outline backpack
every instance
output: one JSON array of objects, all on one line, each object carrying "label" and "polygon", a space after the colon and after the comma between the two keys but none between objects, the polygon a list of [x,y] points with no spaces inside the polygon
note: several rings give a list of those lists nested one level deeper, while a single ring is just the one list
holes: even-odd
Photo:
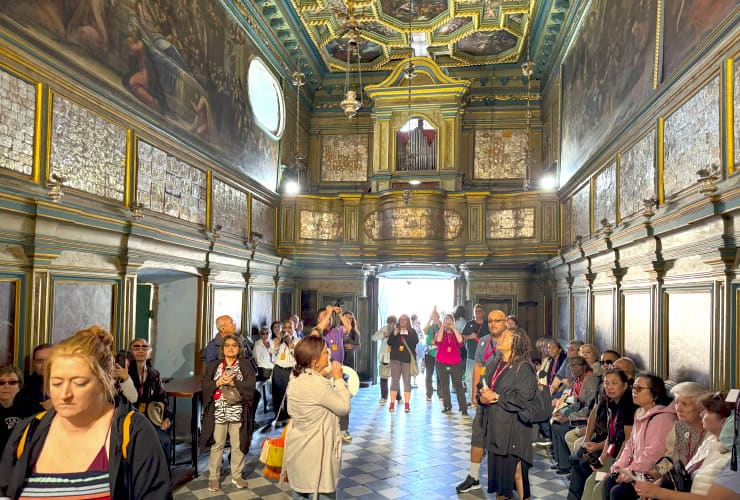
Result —
[{"label": "backpack", "polygon": [[[19,460],[22,455],[29,436],[33,434],[40,421],[47,413],[46,410],[35,415],[33,419],[26,427],[23,432],[16,449],[16,460]],[[136,410],[130,410],[123,419],[122,440],[122,455],[125,462],[128,457],[128,447],[130,442],[131,432],[131,419]]]},{"label": "backpack", "polygon": [[553,410],[550,392],[548,386],[538,385],[533,399],[530,405],[520,411],[518,414],[520,421],[526,424],[533,424],[548,421],[552,416]]}]

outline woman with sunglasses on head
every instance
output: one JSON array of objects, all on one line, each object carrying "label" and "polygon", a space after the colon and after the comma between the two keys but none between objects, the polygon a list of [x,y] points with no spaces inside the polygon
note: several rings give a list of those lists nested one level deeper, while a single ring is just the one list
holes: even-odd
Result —
[{"label": "woman with sunglasses on head", "polygon": [[692,476],[691,492],[681,492],[666,488],[665,480],[659,480],[654,482],[638,481],[635,486],[637,493],[646,498],[673,500],[689,500],[708,493],[717,476],[730,461],[731,453],[719,440],[719,435],[726,419],[730,416],[733,406],[724,401],[725,397],[721,392],[712,394],[707,394],[700,398],[698,403],[702,409],[701,414],[701,422],[706,435],[689,461],[685,466],[686,471]]},{"label": "woman with sunglasses on head", "polygon": [[224,446],[228,436],[231,446],[231,483],[239,489],[248,488],[247,481],[241,477],[244,466],[244,456],[249,450],[253,428],[252,404],[256,382],[256,374],[252,360],[245,357],[243,346],[236,334],[229,334],[224,337],[220,350],[220,359],[212,362],[207,366],[202,376],[202,396],[204,405],[201,434],[199,442],[201,452],[210,446],[209,467],[209,491],[216,492],[220,491],[220,477]]},{"label": "woman with sunglasses on head", "polygon": [[1,455],[13,429],[19,422],[28,417],[43,410],[40,404],[25,397],[19,393],[23,386],[23,378],[21,370],[12,365],[0,367],[0,455]]},{"label": "woman with sunglasses on head", "polygon": [[632,399],[638,407],[635,413],[633,430],[629,439],[625,441],[624,446],[610,469],[612,474],[604,480],[604,500],[637,500],[638,496],[635,490],[633,480],[621,471],[629,471],[630,475],[640,474],[645,475],[650,474],[659,459],[669,453],[667,438],[672,432],[676,422],[676,410],[666,390],[664,380],[654,374],[642,373],[636,379],[632,387]]},{"label": "woman with sunglasses on head", "polygon": [[13,499],[48,498],[79,498],[83,490],[86,499],[136,500],[172,498],[168,467],[155,433],[146,417],[124,405],[115,407],[113,336],[95,325],[62,341],[53,347],[45,367],[45,387],[53,403],[53,408],[16,426],[6,447],[0,466],[0,496]]}]

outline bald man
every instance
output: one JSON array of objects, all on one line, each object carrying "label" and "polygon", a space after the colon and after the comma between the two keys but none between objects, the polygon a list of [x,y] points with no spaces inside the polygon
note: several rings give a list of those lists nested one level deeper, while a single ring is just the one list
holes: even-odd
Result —
[{"label": "bald man", "polygon": [[207,345],[205,351],[205,366],[210,363],[219,359],[219,353],[221,345],[225,336],[231,334],[237,335],[243,343],[242,339],[237,334],[237,330],[236,325],[232,317],[228,315],[223,315],[216,318],[215,322],[218,333],[214,337]]}]

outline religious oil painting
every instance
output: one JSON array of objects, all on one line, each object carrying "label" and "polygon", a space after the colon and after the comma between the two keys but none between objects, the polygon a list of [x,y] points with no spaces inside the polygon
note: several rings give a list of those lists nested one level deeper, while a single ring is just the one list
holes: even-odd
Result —
[{"label": "religious oil painting", "polygon": [[584,14],[576,40],[565,58],[562,82],[563,87],[561,173],[561,186],[645,103],[653,91],[657,9],[657,0],[635,0],[627,2],[608,0],[593,0]]},{"label": "religious oil painting", "polygon": [[81,72],[101,86],[113,100],[133,102],[149,117],[180,136],[185,143],[192,144],[213,155],[226,156],[223,160],[270,189],[276,185],[278,144],[257,126],[248,101],[247,72],[252,56],[259,53],[244,31],[230,18],[221,2],[212,0],[152,0],[122,1],[90,0],[0,0],[0,22],[66,65],[70,74]]},{"label": "religious oil painting", "polygon": [[465,52],[474,56],[488,56],[501,54],[514,48],[517,42],[517,38],[510,33],[504,30],[496,30],[494,31],[483,31],[474,33],[464,38],[456,44],[458,50]]},{"label": "religious oil painting", "polygon": [[428,21],[435,18],[448,10],[448,0],[420,0],[415,2],[411,2],[407,0],[379,0],[383,13],[403,23],[423,21]]},{"label": "religious oil painting", "polygon": [[[351,38],[343,38],[330,41],[326,46],[326,50],[330,56],[346,63],[348,54],[348,50],[351,46],[350,42]],[[361,40],[357,45],[359,51],[361,63],[368,63],[373,61],[379,57],[382,53],[382,47],[378,44],[374,42],[365,40]],[[357,64],[357,54],[354,49],[350,49],[350,64]]]},{"label": "religious oil painting", "polygon": [[664,8],[662,78],[664,82],[673,75],[679,66],[681,66],[693,51],[708,40],[714,32],[730,14],[738,11],[738,0],[669,0],[663,2]]}]

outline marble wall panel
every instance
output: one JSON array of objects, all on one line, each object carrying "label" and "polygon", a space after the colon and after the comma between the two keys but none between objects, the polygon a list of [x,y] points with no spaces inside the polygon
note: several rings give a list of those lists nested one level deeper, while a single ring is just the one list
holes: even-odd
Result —
[{"label": "marble wall panel", "polygon": [[586,293],[573,293],[573,329],[574,339],[587,342],[589,328],[588,327],[588,297]]},{"label": "marble wall panel", "polygon": [[624,326],[624,355],[633,358],[639,370],[651,370],[650,359],[650,347],[652,342],[650,325],[651,319],[651,298],[649,292],[630,292],[623,294],[624,314],[623,322]]},{"label": "marble wall panel", "polygon": [[76,189],[95,195],[119,201],[124,200],[125,180],[126,130],[113,124],[58,94],[53,94],[51,137],[50,171],[65,178],[64,185]]},{"label": "marble wall panel", "polygon": [[162,150],[142,141],[138,141],[138,150],[137,200],[147,209],[193,223],[205,226],[206,220],[206,207],[207,185],[206,173],[186,163]]},{"label": "marble wall panel", "polygon": [[217,179],[213,179],[213,219],[214,225],[222,225],[222,230],[239,236],[245,239],[248,239],[247,231],[248,227],[248,198],[246,193],[228,184]]},{"label": "marble wall panel", "polygon": [[299,215],[299,237],[303,239],[332,240],[341,240],[343,229],[343,218],[341,214],[333,212],[326,212],[306,210],[300,210]]},{"label": "marble wall panel", "polygon": [[[245,336],[249,336],[250,332],[248,328],[242,328],[242,320],[244,305],[244,289],[240,288],[215,288],[213,300],[213,317],[217,318],[223,315],[229,315],[234,321],[237,328],[237,332],[241,332]],[[211,334],[214,335],[217,331],[214,321]]]},{"label": "marble wall panel", "polygon": [[593,314],[594,336],[593,343],[601,353],[605,350],[614,348],[613,329],[613,320],[614,316],[613,305],[613,296],[611,292],[606,293],[594,293],[593,298]]},{"label": "marble wall panel", "polygon": [[435,208],[417,208],[406,207],[402,208],[394,208],[371,212],[365,219],[363,223],[364,231],[367,237],[374,241],[390,239],[422,239],[445,240],[455,239],[459,237],[462,231],[462,216],[456,211],[447,209],[443,210]]},{"label": "marble wall panel", "polygon": [[562,245],[566,246],[571,244],[572,240],[572,198],[569,198],[561,204],[562,241]]},{"label": "marble wall panel", "polygon": [[590,236],[590,184],[586,184],[572,196],[571,206],[572,232],[574,237],[581,236],[584,240]]},{"label": "marble wall panel", "polygon": [[518,209],[491,210],[487,212],[486,223],[488,239],[504,239],[527,238],[533,238],[535,229],[535,208],[522,208]]},{"label": "marble wall panel", "polygon": [[31,84],[4,71],[0,70],[0,120],[0,167],[18,172],[27,175],[31,175],[33,167],[33,151],[36,87]]},{"label": "marble wall panel", "polygon": [[655,144],[656,130],[651,128],[651,131],[623,153],[620,160],[619,193],[619,205],[620,217],[624,218],[641,211],[644,207],[643,200],[650,198],[657,198],[655,191]]},{"label": "marble wall panel", "polygon": [[259,243],[271,248],[275,246],[276,209],[252,197],[252,230],[262,234],[262,238]]},{"label": "marble wall panel", "polygon": [[328,182],[363,182],[367,180],[367,173],[369,153],[369,139],[367,135],[360,134],[352,135],[327,135],[322,138],[321,181]]},{"label": "marble wall panel", "polygon": [[693,96],[665,120],[664,138],[664,193],[667,198],[697,183],[698,178],[696,171],[707,168],[718,173],[721,163],[719,99],[720,90],[719,77],[716,77]]},{"label": "marble wall panel", "polygon": [[736,171],[740,165],[740,58],[737,58],[734,63],[733,73],[734,77],[734,154],[734,163]]},{"label": "marble wall panel", "polygon": [[526,153],[528,145],[528,135],[526,130],[475,130],[474,162],[474,179],[521,179],[525,177]]},{"label": "marble wall panel", "polygon": [[16,304],[17,286],[16,282],[0,281],[0,366],[5,366],[13,364],[14,347],[16,326],[16,321],[20,318],[16,318]]},{"label": "marble wall panel", "polygon": [[263,325],[270,325],[273,320],[273,291],[251,290],[250,310],[251,314],[250,327],[250,331],[258,330]]},{"label": "marble wall panel", "polygon": [[706,387],[710,387],[712,363],[711,355],[712,323],[712,298],[710,290],[696,291],[669,291],[667,293],[668,325],[668,375],[671,380],[678,381],[691,380],[699,383]]},{"label": "marble wall panel", "polygon": [[557,301],[557,339],[561,340],[561,345],[565,345],[563,341],[567,342],[570,337],[570,297],[567,295],[558,295],[556,299]]},{"label": "marble wall panel", "polygon": [[617,187],[616,183],[617,173],[616,162],[608,166],[595,176],[594,183],[594,205],[593,226],[597,231],[601,226],[601,220],[606,219],[609,223],[616,224]]},{"label": "marble wall panel", "polygon": [[115,306],[115,285],[110,283],[58,282],[54,283],[53,294],[53,308],[51,337],[53,344],[71,336],[78,331],[98,324],[115,335],[113,330]]}]

